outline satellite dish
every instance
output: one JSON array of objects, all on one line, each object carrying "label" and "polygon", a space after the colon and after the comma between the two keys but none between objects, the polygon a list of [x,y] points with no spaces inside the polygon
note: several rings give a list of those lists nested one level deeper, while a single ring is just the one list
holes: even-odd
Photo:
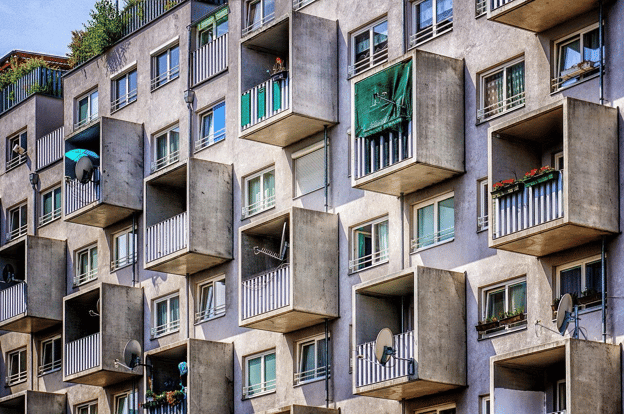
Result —
[{"label": "satellite dish", "polygon": [[123,355],[125,365],[132,369],[136,367],[140,362],[142,351],[140,343],[135,339],[128,341],[125,347]]},{"label": "satellite dish", "polygon": [[557,311],[557,316],[556,323],[557,329],[561,335],[564,335],[567,330],[570,321],[576,318],[572,316],[573,310],[573,300],[570,294],[566,293],[561,298]]},{"label": "satellite dish", "polygon": [[93,176],[94,168],[92,160],[87,156],[82,156],[77,162],[75,166],[75,172],[76,178],[80,183],[85,184],[89,182]]},{"label": "satellite dish", "polygon": [[7,283],[11,282],[15,280],[15,271],[14,267],[10,264],[6,264],[3,269],[2,274],[2,281],[3,283]]},{"label": "satellite dish", "polygon": [[383,366],[386,364],[390,356],[394,355],[393,342],[393,335],[392,331],[388,328],[383,328],[378,334],[376,339],[375,346],[375,355],[377,362]]},{"label": "satellite dish", "polygon": [[92,310],[89,310],[89,315],[93,317],[99,317],[100,315],[100,299],[98,299],[96,303],[96,311]]}]

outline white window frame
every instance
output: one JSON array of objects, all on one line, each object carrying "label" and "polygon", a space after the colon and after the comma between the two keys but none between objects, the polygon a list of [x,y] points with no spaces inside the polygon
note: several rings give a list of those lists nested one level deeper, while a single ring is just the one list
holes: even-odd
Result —
[{"label": "white window frame", "polygon": [[[242,36],[244,36],[272,21],[275,17],[275,0],[270,0],[273,1],[273,12],[265,16],[265,0],[248,0],[244,2],[245,14],[245,19],[243,28],[242,32]],[[259,21],[256,21],[250,24],[250,10],[251,4],[259,3],[261,17]]]},{"label": "white window frame", "polygon": [[[390,237],[389,232],[389,218],[387,214],[385,216],[363,223],[357,225],[351,228],[351,259],[349,264],[350,272],[353,273],[373,267],[382,264],[389,262],[389,241]],[[360,233],[364,233],[361,228],[371,225],[371,249],[372,253],[368,255],[360,257],[358,252],[357,235]],[[375,251],[375,244],[376,234],[380,224],[385,223],[387,223],[388,231],[388,241],[387,239],[388,248],[384,250]]]},{"label": "white window frame", "polygon": [[[111,271],[115,271],[122,268],[133,264],[136,262],[138,251],[137,228],[135,227],[133,232],[132,226],[114,234],[112,238],[112,250]],[[117,247],[118,240],[124,237],[126,238],[126,249],[125,256],[119,257],[119,253]],[[129,235],[133,234],[133,243],[132,244]],[[133,246],[134,248],[134,252],[131,251]]]},{"label": "white window frame", "polygon": [[[171,44],[152,53],[151,54],[151,67],[152,65],[151,74],[151,90],[152,92],[169,83],[174,80],[179,78],[180,72],[181,54],[179,44],[176,38],[176,42]],[[167,58],[167,70],[160,75],[158,73],[158,58],[166,54]],[[172,58],[171,60],[172,51],[177,48],[178,50],[178,66],[172,66]]]},{"label": "white window frame", "polygon": [[[587,265],[601,261],[601,255],[593,255],[585,258],[563,264],[556,267],[555,276],[556,274],[556,298],[560,298],[562,294],[560,287],[560,276],[561,272],[572,269],[576,267],[581,267],[580,283],[582,292],[587,289],[586,282],[586,267]],[[597,306],[601,306],[601,301],[586,305],[579,305],[579,310],[586,309],[593,309]]]},{"label": "white window frame", "polygon": [[[25,202],[13,207],[8,210],[6,240],[11,241],[21,237],[27,234],[28,220],[27,203]],[[18,213],[18,219],[20,223],[15,230],[11,230],[13,227],[13,215],[14,211]],[[24,215],[25,217],[25,224],[21,224]]]},{"label": "white window frame", "polygon": [[454,404],[448,404],[446,405],[430,407],[425,409],[415,411],[415,414],[441,414],[439,413],[446,410],[455,409],[456,411],[456,405]]},{"label": "white window frame", "polygon": [[[58,186],[41,193],[41,210],[39,220],[39,228],[47,224],[60,218],[61,217],[62,199],[61,200],[60,205],[56,206],[55,203],[56,198],[55,195],[55,191],[61,193],[61,188],[62,187]],[[46,196],[51,195],[52,199],[52,211],[46,213],[44,209],[45,207],[45,203],[44,201]]]},{"label": "white window frame", "polygon": [[438,17],[437,12],[438,0],[431,0],[432,4],[432,25],[425,28],[418,32],[416,31],[418,26],[418,6],[428,0],[415,0],[411,2],[411,23],[410,48],[418,46],[443,34],[452,30],[453,26],[453,13],[454,3],[452,8],[450,17],[439,22],[437,20]]},{"label": "white window frame", "polygon": [[477,232],[481,232],[487,230],[489,227],[489,212],[490,208],[488,200],[489,200],[488,183],[488,178],[486,177],[477,181],[478,200],[477,207]]},{"label": "white window frame", "polygon": [[[215,18],[213,22],[208,26],[200,30],[197,30],[197,35],[196,40],[197,50],[208,44],[213,42],[218,38],[229,32],[229,13],[225,17],[218,20]],[[209,42],[202,44],[201,38],[202,34],[207,32],[212,30],[212,38]],[[228,22],[228,27],[224,33],[218,36],[218,32],[219,22],[223,23],[223,21]],[[206,17],[210,19],[210,16]],[[214,14],[211,15],[214,16]]]},{"label": "white window frame", "polygon": [[491,414],[491,400],[490,395],[480,396],[480,413],[483,414]]},{"label": "white window frame", "polygon": [[[137,68],[135,67],[120,75],[112,79],[111,86],[111,112],[114,112],[127,106],[136,101],[138,96],[138,77]],[[124,81],[126,93],[122,96],[117,96],[117,84]],[[130,90],[130,81],[129,83],[130,75],[134,73],[136,77],[136,89]]]},{"label": "white window frame", "polygon": [[325,170],[323,172],[324,165],[324,161],[321,162],[320,169],[321,176],[319,185],[312,188],[304,192],[301,191],[298,184],[299,180],[297,167],[297,163],[304,158],[320,151],[324,158],[324,142],[321,141],[317,143],[292,154],[293,166],[293,173],[294,195],[295,198],[311,193],[324,187]]},{"label": "white window frame", "polygon": [[[81,404],[76,406],[76,414],[97,414],[98,412],[98,406],[97,401],[93,402],[90,402],[85,404]],[[82,410],[86,409],[86,411],[82,411]]]},{"label": "white window frame", "polygon": [[[226,315],[226,310],[227,298],[226,294],[225,275],[221,275],[197,285],[197,310],[195,316],[195,323],[198,324]],[[202,301],[204,290],[210,287],[211,285],[213,289],[212,303],[207,303],[206,309],[202,309]],[[216,287],[218,282],[223,282],[224,295],[223,296],[223,303],[217,303],[218,297],[216,293],[217,288]]]},{"label": "white window frame", "polygon": [[[28,370],[27,351],[27,347],[22,348],[18,349],[7,352],[6,367],[7,367],[6,384],[8,386],[12,386],[26,381],[28,377]],[[17,355],[17,359],[18,369],[24,359],[25,363],[25,367],[26,367],[24,371],[19,371],[11,376],[10,371],[11,373],[14,362],[13,356]]]},{"label": "white window frame", "polygon": [[[263,352],[250,355],[244,357],[244,369],[243,384],[248,384],[249,366],[249,362],[258,358],[261,358],[261,381],[259,384],[247,385],[243,385],[243,399],[247,399],[276,392],[277,375],[278,371],[277,364],[277,357],[276,348]],[[265,358],[269,355],[275,355],[275,360],[276,366],[275,373],[276,377],[275,380],[266,381],[265,372]],[[256,387],[257,386],[261,387],[259,391],[254,390],[252,394],[249,393],[251,388]]]},{"label": "white window frame", "polygon": [[[138,414],[138,389],[134,393],[130,390],[124,392],[116,394],[114,397],[114,410],[113,414],[116,414],[120,413],[120,408],[122,409],[121,414]],[[128,410],[123,410],[124,406],[120,407],[119,405],[122,398],[125,398]]]},{"label": "white window frame", "polygon": [[16,145],[21,147],[27,150],[27,144],[28,138],[27,130],[23,130],[7,138],[7,150],[6,171],[10,170],[26,162],[27,158],[27,153],[21,154],[13,151]]},{"label": "white window frame", "polygon": [[[453,209],[454,223],[452,229],[439,229],[439,210],[438,206],[440,202],[453,198],[454,200],[454,192],[449,192],[416,204],[412,206],[413,232],[414,237],[411,242],[412,253],[431,248],[436,246],[454,241],[455,237],[455,206]],[[433,243],[422,246],[419,246],[419,239],[426,236],[418,235],[418,219],[417,215],[419,209],[424,208],[433,205],[434,216],[433,217],[434,226],[433,239]],[[451,236],[443,240],[440,239],[447,236]]]},{"label": "white window frame", "polygon": [[[61,335],[56,335],[56,336],[42,340],[40,344],[40,349],[39,368],[38,372],[40,376],[55,372],[60,370],[62,366],[62,346]],[[49,344],[51,344],[51,350],[52,360],[46,364],[44,360],[44,348]],[[54,359],[55,349],[60,346],[61,354],[61,358],[57,360]]]},{"label": "white window frame", "polygon": [[[524,55],[503,63],[478,75],[479,89],[479,99],[477,113],[477,121],[478,123],[495,118],[502,115],[525,106],[526,98],[526,63]],[[485,79],[499,72],[503,72],[503,101],[490,105],[487,109],[484,107],[486,94]],[[507,85],[507,70],[520,62],[524,62],[523,74],[525,79],[525,87],[522,92],[515,96],[508,96]],[[488,114],[488,108],[493,112]]]},{"label": "white window frame", "polygon": [[[244,183],[243,188],[244,193],[243,195],[244,205],[242,208],[242,217],[247,218],[255,215],[275,207],[276,201],[276,181],[275,166],[273,165],[260,171],[243,178]],[[249,194],[249,183],[256,178],[260,178],[260,189],[261,199],[255,203],[250,205]],[[273,195],[266,197],[265,194],[265,184],[264,175],[272,171],[273,172],[274,180],[274,184]]]},{"label": "white window frame", "polygon": [[[198,129],[198,138],[195,142],[195,153],[201,150],[225,139],[226,135],[226,130],[227,118],[225,115],[225,101],[221,101],[211,107],[206,111],[200,114],[199,121],[200,121]],[[224,127],[216,131],[214,130],[215,118],[215,110],[221,106],[223,106],[224,120]],[[210,130],[207,134],[203,129],[204,127],[204,119],[207,117],[211,117]]]},{"label": "white window frame", "polygon": [[[348,69],[348,73],[349,77],[357,75],[371,68],[388,61],[388,45],[375,54],[373,49],[374,45],[374,28],[384,23],[388,26],[388,31],[389,29],[387,15],[369,24],[365,27],[350,34],[350,63]],[[366,32],[369,32],[369,58],[356,63],[356,37]],[[386,39],[390,39],[388,35]]]},{"label": "white window frame", "polygon": [[[318,335],[313,337],[304,339],[296,343],[297,354],[296,365],[294,372],[294,385],[300,385],[325,379],[327,373],[331,374],[331,352],[327,352],[330,358],[329,363],[323,366],[319,366],[318,356],[319,342],[325,342],[325,335]],[[302,348],[308,345],[314,345],[314,368],[313,372],[307,371],[302,371],[302,359],[303,355]],[[328,346],[331,346],[331,337],[328,337]]]},{"label": "white window frame", "polygon": [[560,385],[564,383],[564,387],[566,390],[566,394],[564,394],[564,400],[566,405],[567,403],[566,398],[567,400],[567,393],[566,378],[556,381],[555,386],[555,408],[556,412],[562,412],[566,410],[566,406],[562,407],[561,408],[560,399]]},{"label": "white window frame", "polygon": [[[151,171],[155,172],[179,161],[180,155],[180,135],[179,126],[177,124],[173,126],[157,133],[153,135],[152,143],[153,149],[153,161],[151,164]],[[167,151],[167,155],[158,159],[157,150],[158,152],[157,143],[158,139],[166,135],[167,145],[166,144]],[[178,138],[177,150],[172,152],[170,150],[172,139],[172,132],[174,131],[178,132]]]},{"label": "white window frame", "polygon": [[[181,311],[180,306],[181,305],[179,292],[175,292],[167,296],[156,299],[153,300],[153,326],[151,330],[152,338],[156,338],[180,331],[180,316]],[[164,302],[167,302],[167,321],[164,325],[156,326],[157,320],[157,313],[158,305]],[[171,299],[175,298],[178,298],[178,320],[172,320]]]},{"label": "white window frame", "polygon": [[[553,70],[554,76],[551,82],[552,92],[556,92],[578,84],[582,81],[591,79],[599,76],[599,71],[595,70],[600,68],[600,62],[595,62],[595,66],[587,72],[595,72],[586,76],[583,73],[565,80],[562,79],[560,70],[561,46],[568,44],[574,41],[578,38],[580,44],[581,56],[584,52],[584,35],[600,28],[598,23],[595,23],[580,30],[570,34],[554,42],[554,51]],[[566,85],[563,84],[572,80],[575,80]],[[605,55],[603,51],[603,61],[605,57]],[[582,63],[584,60],[584,56],[582,56]]]},{"label": "white window frame", "polygon": [[[77,129],[86,125],[87,125],[98,118],[99,110],[99,95],[98,90],[99,89],[95,88],[84,94],[75,99],[75,118],[74,129]],[[80,121],[80,102],[86,98],[87,102],[88,113],[86,118]],[[95,112],[92,111],[93,107],[93,99],[97,99]]]},{"label": "white window frame", "polygon": [[[76,265],[74,281],[74,287],[80,286],[94,280],[98,278],[98,268],[97,263],[94,264],[92,260],[92,251],[95,250],[97,258],[98,254],[97,244],[93,244],[89,246],[76,251],[75,255]],[[81,256],[86,254],[89,271],[82,273],[80,271]]]},{"label": "white window frame", "polygon": [[487,14],[487,0],[475,0],[475,18],[477,18],[483,16]]},{"label": "white window frame", "polygon": [[295,10],[296,11],[301,9],[309,4],[313,3],[316,0],[293,0],[293,10]]},{"label": "white window frame", "polygon": [[[515,278],[499,283],[480,288],[481,300],[480,320],[482,321],[486,320],[489,304],[490,294],[504,289],[505,294],[504,303],[505,312],[509,312],[514,309],[509,309],[509,288],[523,283],[526,285],[525,290],[526,294],[525,301],[527,309],[529,304],[528,299],[528,285],[526,276],[521,277]],[[486,332],[480,334],[482,338],[487,338],[522,329],[525,329],[527,323],[526,318],[524,320],[516,323],[502,326],[497,328],[491,333]],[[524,314],[526,315],[528,310],[524,308]]]}]

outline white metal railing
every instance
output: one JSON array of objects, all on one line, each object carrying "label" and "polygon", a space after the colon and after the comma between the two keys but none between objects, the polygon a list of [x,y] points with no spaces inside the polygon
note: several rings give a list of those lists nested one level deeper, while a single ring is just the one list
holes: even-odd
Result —
[{"label": "white metal railing", "polygon": [[59,207],[40,217],[39,220],[39,226],[42,226],[57,219],[61,217],[61,208],[59,205]]},{"label": "white metal railing", "polygon": [[7,242],[15,239],[27,234],[27,224],[25,224],[21,226],[12,230],[6,234],[6,236]]},{"label": "white metal railing", "polygon": [[92,180],[85,184],[80,183],[78,180],[72,179],[66,180],[65,185],[65,214],[68,215],[100,199],[100,175],[99,168],[95,168]]},{"label": "white metal railing", "polygon": [[385,47],[378,51],[371,56],[353,64],[348,67],[348,76],[354,76],[369,68],[381,63],[387,61],[388,57],[388,49],[389,48]]},{"label": "white metal railing", "polygon": [[[241,95],[241,103],[244,100],[246,95],[249,95],[249,108],[243,108],[241,104],[241,111],[249,112],[249,121],[245,123],[241,121],[241,130],[245,130],[289,108],[290,93],[289,88],[289,76],[284,79],[274,81],[270,79],[248,90]],[[279,86],[279,105],[276,105],[274,93],[275,84]]]},{"label": "white metal railing", "polygon": [[60,128],[38,139],[36,144],[37,160],[37,169],[41,169],[58,161],[63,158],[64,142],[64,127],[60,127]]},{"label": "white metal railing", "polygon": [[270,392],[276,389],[276,379],[268,381],[259,383],[243,387],[243,397],[246,398],[263,394]]},{"label": "white metal railing", "polygon": [[211,145],[224,139],[225,137],[225,127],[221,129],[210,134],[195,141],[194,150],[196,152]]},{"label": "white metal railing", "polygon": [[389,260],[389,248],[364,256],[353,259],[349,261],[349,268],[351,271],[360,270],[378,264],[386,262]]},{"label": "white metal railing", "polygon": [[563,205],[563,172],[560,171],[557,178],[525,188],[521,191],[502,196],[493,200],[493,208],[495,213],[493,235],[494,239],[557,219],[564,216]]},{"label": "white metal railing", "polygon": [[228,65],[228,32],[217,38],[191,53],[191,67],[192,85],[196,85],[227,69]]},{"label": "white metal railing", "polygon": [[39,375],[41,375],[49,373],[58,370],[62,367],[62,361],[60,358],[59,360],[55,360],[49,363],[42,365],[39,366],[39,370],[38,371]]},{"label": "white metal railing", "polygon": [[111,261],[111,271],[118,269],[131,264],[135,263],[136,258],[136,254],[131,254],[126,256],[115,259]]},{"label": "white metal railing", "polygon": [[492,11],[493,10],[494,10],[514,1],[515,0],[491,0],[490,6]]},{"label": "white metal railing", "polygon": [[410,47],[414,47],[419,45],[429,40],[445,33],[451,30],[453,26],[453,16],[451,12],[451,15],[444,19],[415,33],[410,36]]},{"label": "white metal railing", "polygon": [[354,174],[356,179],[375,172],[395,164],[413,156],[412,122],[409,121],[406,134],[400,134],[396,131],[388,131],[373,138],[356,138],[354,142],[355,160]]},{"label": "white metal railing", "polygon": [[559,410],[561,411],[557,411],[546,413],[549,414],[566,414],[566,410]]},{"label": "white metal railing", "polygon": [[247,319],[265,313],[290,305],[290,287],[291,283],[290,274],[290,266],[286,265],[283,267],[277,268],[246,280],[242,281],[242,319]]},{"label": "white metal railing", "polygon": [[151,163],[151,172],[154,172],[174,163],[179,161],[179,157],[180,153],[178,149],[177,151],[172,152],[165,156]]},{"label": "white metal railing", "polygon": [[410,363],[408,360],[414,359],[414,349],[415,347],[413,330],[400,334],[394,335],[394,347],[397,357],[402,359],[392,358],[383,366],[376,361],[375,352],[375,341],[362,344],[357,346],[357,366],[356,379],[357,387],[360,387],[409,375]]},{"label": "white metal railing", "polygon": [[477,226],[478,224],[478,231],[485,230],[489,228],[489,223],[487,214],[483,216],[479,216]]},{"label": "white metal railing", "polygon": [[244,36],[259,28],[272,21],[275,17],[275,13],[273,12],[272,12],[261,19],[247,26],[242,29],[242,36]]},{"label": "white metal railing", "polygon": [[187,414],[187,400],[185,399],[178,404],[172,406],[167,403],[158,407],[154,407],[144,408],[145,414]]},{"label": "white metal railing", "polygon": [[258,213],[266,210],[275,206],[276,202],[276,195],[273,195],[262,199],[255,203],[242,207],[242,217],[244,218]]},{"label": "white metal railing", "polygon": [[18,315],[25,313],[27,309],[27,283],[22,282],[2,290],[0,290],[0,322],[3,322]]},{"label": "white metal railing", "polygon": [[126,106],[131,103],[136,101],[138,94],[137,89],[134,89],[119,97],[111,102],[111,113]]},{"label": "white metal railing", "polygon": [[97,279],[97,267],[86,272],[79,274],[76,275],[73,280],[74,286],[78,286],[93,280]]},{"label": "white metal railing", "polygon": [[66,344],[65,365],[65,375],[70,375],[96,367],[100,365],[101,351],[101,336],[99,332]]},{"label": "white metal railing", "polygon": [[589,76],[599,72],[600,64],[599,60],[594,61],[589,60],[581,62],[573,67],[560,72],[559,75],[551,80],[551,91],[553,92],[566,87],[575,83],[584,76]]},{"label": "white metal railing", "polygon": [[8,85],[0,90],[0,114],[1,114],[16,106],[35,93],[39,93],[59,97],[62,95],[62,84],[61,77],[64,71],[39,67],[34,69],[13,83]]},{"label": "white metal railing", "polygon": [[188,214],[186,211],[175,216],[158,223],[147,228],[146,233],[146,263],[163,257],[187,247],[188,243]]},{"label": "white metal railing", "polygon": [[5,378],[6,380],[6,384],[9,385],[13,385],[27,380],[27,371],[21,371],[15,374],[11,375],[9,375]]},{"label": "white metal railing", "polygon": [[158,88],[179,77],[180,66],[178,65],[171,68],[165,72],[151,79],[151,89],[152,91]]},{"label": "white metal railing", "polygon": [[298,10],[315,1],[316,0],[293,0],[293,10]]},{"label": "white metal railing", "polygon": [[525,101],[525,93],[524,91],[515,95],[478,110],[477,113],[477,117],[479,121],[482,121],[496,115],[501,114],[514,108],[517,108],[524,105]]},{"label": "white metal railing", "polygon": [[6,170],[9,170],[21,164],[26,162],[27,156],[26,158],[26,154],[16,154],[11,152],[12,158],[8,159],[6,163]]},{"label": "white metal railing", "polygon": [[143,0],[129,7],[120,14],[123,22],[123,37],[131,33],[132,33],[156,19],[174,7],[187,0]]},{"label": "white metal railing", "polygon": [[331,374],[331,367],[322,366],[320,367],[314,368],[310,370],[299,372],[294,373],[294,384],[296,385],[304,383],[310,381],[318,379],[324,379],[327,371]]},{"label": "white metal railing", "polygon": [[478,17],[483,15],[487,13],[487,0],[476,0],[475,7],[475,16]]},{"label": "white metal railing", "polygon": [[84,118],[85,119],[79,120],[74,125],[74,130],[78,129],[92,122],[95,122],[99,117],[98,112],[91,114]]},{"label": "white metal railing", "polygon": [[171,321],[164,324],[151,328],[151,334],[153,338],[154,338],[170,333],[177,332],[180,327],[180,319]]},{"label": "white metal railing", "polygon": [[412,250],[417,250],[426,247],[434,246],[434,245],[454,239],[454,226],[441,230],[437,232],[426,234],[422,236],[415,239],[411,240],[411,246]]},{"label": "white metal railing", "polygon": [[225,314],[226,306],[227,305],[223,304],[218,306],[208,308],[195,313],[195,323],[199,323]]}]

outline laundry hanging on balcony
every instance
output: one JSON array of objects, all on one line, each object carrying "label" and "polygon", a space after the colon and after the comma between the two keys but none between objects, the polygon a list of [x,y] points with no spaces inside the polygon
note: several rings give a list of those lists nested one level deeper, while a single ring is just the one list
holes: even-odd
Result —
[{"label": "laundry hanging on balcony", "polygon": [[404,121],[411,119],[412,109],[412,60],[392,66],[355,84],[355,136],[362,138],[377,134],[386,130],[395,128]]}]

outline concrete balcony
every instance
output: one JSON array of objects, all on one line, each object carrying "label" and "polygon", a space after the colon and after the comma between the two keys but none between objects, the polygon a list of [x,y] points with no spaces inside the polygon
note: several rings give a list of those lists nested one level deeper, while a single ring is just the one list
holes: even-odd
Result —
[{"label": "concrete balcony", "polygon": [[[190,414],[196,411],[189,409],[189,405],[196,407],[201,407],[201,412],[212,413],[229,413],[234,412],[234,392],[233,388],[234,378],[234,357],[233,344],[193,339],[185,340],[145,352],[145,360],[148,365],[146,378],[151,381],[144,386],[147,390],[151,386],[152,391],[157,395],[170,389],[164,384],[174,378],[179,379],[176,384],[181,382],[186,388],[186,399],[181,400],[178,404],[172,406],[166,405],[151,407],[144,407],[144,412],[148,414]],[[187,362],[188,373],[181,377],[178,364],[182,362]]]},{"label": "concrete balcony", "polygon": [[220,264],[233,258],[232,201],[232,166],[228,165],[191,158],[182,165],[164,170],[151,176],[145,180],[145,269],[182,275],[192,274]]},{"label": "concrete balcony", "polygon": [[4,246],[0,251],[0,271],[9,265],[12,269],[14,274],[14,280],[9,283],[0,283],[0,330],[28,333],[34,333],[62,323],[62,306],[63,296],[66,291],[66,242],[33,236],[27,236],[17,241]]},{"label": "concrete balcony", "polygon": [[67,398],[65,393],[58,394],[28,390],[0,398],[0,412],[4,414],[30,414],[53,413],[65,413],[67,408]]},{"label": "concrete balcony", "polygon": [[87,290],[80,291],[66,297],[63,302],[64,306],[63,333],[64,331],[63,381],[104,387],[140,376],[139,371],[130,371],[125,368],[115,366],[115,359],[123,360],[123,354],[126,344],[131,340],[143,341],[143,289],[102,283]]},{"label": "concrete balcony", "polygon": [[65,153],[77,149],[84,149],[94,152],[98,157],[91,157],[96,170],[88,183],[82,183],[76,180],[75,169],[76,162],[65,155],[65,183],[64,187],[65,213],[65,221],[105,228],[142,210],[142,185],[140,177],[143,177],[143,129],[142,125],[105,117],[102,117],[65,138]]},{"label": "concrete balcony", "polygon": [[607,414],[621,413],[622,396],[621,389],[621,358],[619,345],[615,345],[584,340],[568,338],[505,354],[493,356],[490,360],[490,389],[492,413],[499,414],[512,412],[516,414],[542,414],[551,413],[582,414],[596,412]]},{"label": "concrete balcony", "polygon": [[[337,86],[335,80],[337,76],[336,55],[337,51],[336,22],[311,15],[292,11],[252,36],[245,38],[241,43],[240,87],[241,95],[241,131],[239,137],[278,146],[285,147],[337,123]],[[284,62],[284,70],[277,75],[271,76],[266,72],[274,68],[278,58]]]},{"label": "concrete balcony", "polygon": [[[362,283],[353,287],[353,312],[354,330],[353,345],[357,355],[353,378],[353,394],[395,400],[417,398],[466,386],[466,335],[465,274],[418,266],[371,281]],[[384,367],[377,363],[375,355],[375,342],[378,332],[387,327],[395,334],[393,344],[398,359],[388,362]]]},{"label": "concrete balcony", "polygon": [[560,101],[493,126],[489,130],[489,189],[493,188],[494,183],[517,177],[521,179],[526,172],[546,166],[555,166],[561,169],[534,178],[490,195],[491,217],[489,247],[540,257],[584,244],[619,232],[618,201],[612,190],[619,187],[618,169],[618,122],[616,109],[570,98],[565,98]]},{"label": "concrete balcony", "polygon": [[384,64],[351,79],[352,105],[351,109],[352,187],[377,192],[398,196],[402,193],[407,194],[464,173],[464,113],[455,109],[464,105],[464,70],[462,61],[417,50],[408,53],[400,58]]},{"label": "concrete balcony", "polygon": [[[327,318],[332,319],[338,317],[338,221],[336,215],[293,207],[258,220],[241,228],[239,252],[240,261],[239,326],[244,327],[286,333],[323,322]],[[283,233],[285,247],[280,251]]]},{"label": "concrete balcony", "polygon": [[339,414],[341,409],[335,409],[325,408],[310,406],[298,405],[295,404],[268,410],[264,413],[269,414]]},{"label": "concrete balcony", "polygon": [[598,8],[598,0],[579,0],[572,2],[560,0],[488,0],[488,5],[487,18],[489,20],[519,28],[538,33],[546,30]]}]

